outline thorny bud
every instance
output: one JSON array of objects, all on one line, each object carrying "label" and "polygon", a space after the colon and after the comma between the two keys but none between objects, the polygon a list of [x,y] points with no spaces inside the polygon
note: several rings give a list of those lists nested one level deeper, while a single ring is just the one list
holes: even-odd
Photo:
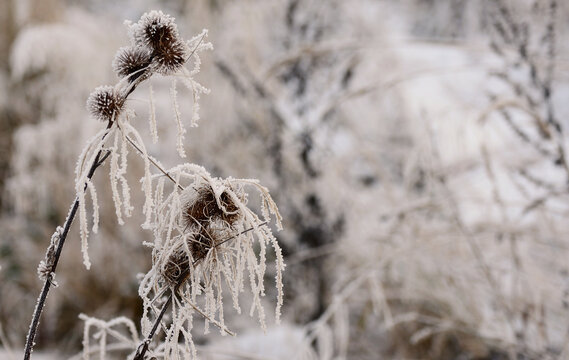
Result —
[{"label": "thorny bud", "polygon": [[132,83],[141,76],[147,77],[149,74],[146,68],[151,64],[151,54],[146,49],[139,47],[124,47],[120,48],[115,57],[112,64],[114,69],[118,76],[122,78],[128,76],[128,81]]},{"label": "thorny bud", "polygon": [[188,56],[188,48],[186,44],[182,41],[177,41],[170,44],[170,46],[157,49],[154,53],[155,71],[163,75],[169,75],[174,73],[184,65]]},{"label": "thorny bud", "polygon": [[177,71],[186,61],[189,55],[189,49],[185,42],[180,38],[174,18],[159,11],[153,11],[144,14],[136,24],[131,25],[131,33],[135,46],[148,49],[151,53],[154,70],[163,75],[169,75]]},{"label": "thorny bud", "polygon": [[153,11],[144,14],[138,22],[132,26],[133,36],[136,45],[140,45],[145,46],[153,50],[155,50],[170,46],[170,44],[179,40],[178,30],[173,17],[170,16],[159,11]]},{"label": "thorny bud", "polygon": [[99,86],[91,93],[87,101],[87,108],[93,117],[102,121],[112,121],[122,110],[124,103],[124,99],[116,93],[112,86]]}]

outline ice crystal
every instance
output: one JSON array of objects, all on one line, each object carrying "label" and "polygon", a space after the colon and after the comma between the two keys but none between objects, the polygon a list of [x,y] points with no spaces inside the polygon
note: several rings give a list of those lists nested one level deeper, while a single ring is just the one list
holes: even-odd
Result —
[{"label": "ice crystal", "polygon": [[196,126],[199,119],[199,104],[200,94],[208,94],[210,90],[194,80],[194,76],[200,71],[201,60],[197,53],[206,50],[212,50],[214,46],[210,43],[203,40],[208,36],[208,32],[205,28],[201,33],[195,36],[188,41],[188,46],[192,49],[193,67],[190,71],[186,67],[182,68],[182,81],[187,88],[192,92],[193,98],[193,105],[191,125]]},{"label": "ice crystal", "polygon": [[175,119],[177,126],[178,130],[177,135],[177,149],[178,153],[182,158],[186,157],[184,146],[184,138],[186,131],[185,127],[183,125],[177,99],[176,80],[174,79],[171,86],[170,93],[172,103],[172,107],[174,111]]},{"label": "ice crystal", "polygon": [[157,143],[158,139],[158,135],[156,119],[156,115],[154,98],[152,85],[150,85],[149,88],[149,125],[153,143]]},{"label": "ice crystal", "polygon": [[115,128],[107,128],[96,134],[92,139],[88,141],[78,160],[75,171],[76,175],[75,184],[75,190],[78,201],[79,211],[80,231],[83,257],[86,268],[90,268],[90,262],[87,249],[88,244],[87,241],[89,233],[87,225],[86,196],[85,189],[90,189],[91,197],[93,201],[93,215],[94,225],[93,223],[94,233],[97,229],[98,215],[98,207],[96,193],[89,177],[89,171],[92,164],[102,155],[106,137]]}]

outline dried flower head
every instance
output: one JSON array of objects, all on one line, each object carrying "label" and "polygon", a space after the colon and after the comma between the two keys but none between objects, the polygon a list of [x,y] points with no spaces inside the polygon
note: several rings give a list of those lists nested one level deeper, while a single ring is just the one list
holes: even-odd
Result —
[{"label": "dried flower head", "polygon": [[189,257],[187,253],[184,249],[183,245],[181,245],[172,252],[160,270],[161,274],[167,283],[171,286],[176,286],[182,279],[186,275],[190,268],[190,261]]},{"label": "dried flower head", "polygon": [[190,267],[190,261],[194,265],[205,259],[209,252],[213,250],[221,250],[220,246],[234,235],[234,231],[224,222],[215,221],[207,223],[201,224],[198,230],[192,229],[184,234],[183,238],[169,255],[168,260],[162,265],[161,274],[169,285],[176,286],[182,280],[189,275]]},{"label": "dried flower head", "polygon": [[119,77],[123,78],[128,76],[128,81],[133,82],[141,76],[148,77],[149,73],[146,69],[147,69],[151,62],[151,55],[149,51],[144,48],[131,46],[129,47],[121,47],[115,56],[112,64],[113,68]]},{"label": "dried flower head", "polygon": [[203,224],[213,221],[220,220],[230,225],[234,224],[241,216],[241,212],[231,196],[227,190],[222,191],[217,197],[211,185],[207,182],[196,181],[191,188],[187,190],[185,201],[185,206],[182,215],[182,219],[185,225],[190,227],[196,225],[203,226]]},{"label": "dried flower head", "polygon": [[145,46],[153,50],[169,47],[173,43],[179,40],[179,34],[174,18],[160,11],[154,11],[156,10],[143,14],[137,23],[132,25],[131,29],[133,39],[136,45]]},{"label": "dried flower head", "polygon": [[189,55],[188,45],[180,38],[174,18],[159,11],[152,11],[148,13],[145,13],[137,23],[131,25],[131,36],[135,47],[148,50],[152,57],[153,71],[165,75],[169,75],[174,73],[184,65]]},{"label": "dried flower head", "polygon": [[153,54],[153,63],[155,71],[163,75],[169,75],[174,73],[180,69],[184,65],[189,54],[188,47],[182,40],[170,43],[169,46],[156,49]]},{"label": "dried flower head", "polygon": [[99,86],[91,93],[87,101],[87,108],[93,117],[102,121],[112,121],[122,111],[124,103],[124,99],[116,93],[112,86]]}]

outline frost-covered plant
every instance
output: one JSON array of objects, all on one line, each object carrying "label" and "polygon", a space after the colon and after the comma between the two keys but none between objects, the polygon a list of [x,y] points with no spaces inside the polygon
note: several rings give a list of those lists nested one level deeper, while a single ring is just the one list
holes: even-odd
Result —
[{"label": "frost-covered plant", "polygon": [[[79,318],[85,321],[83,349],[84,357],[87,357],[92,353],[90,339],[92,337],[98,340],[98,346],[94,352],[98,352],[101,359],[104,358],[108,350],[128,349],[140,342],[135,324],[129,319],[125,317],[117,317],[107,322],[80,314]],[[91,327],[97,330],[91,335]],[[126,329],[126,336],[120,327]]]},{"label": "frost-covered plant", "polygon": [[[201,34],[186,42],[179,35],[173,18],[158,11],[152,11],[144,15],[136,24],[128,23],[132,42],[130,47],[119,49],[112,65],[122,80],[114,86],[103,86],[96,88],[87,101],[87,107],[93,117],[107,123],[107,127],[94,137],[85,148],[79,160],[76,171],[76,184],[79,201],[83,250],[85,266],[89,269],[90,263],[87,253],[87,238],[88,234],[83,187],[86,183],[94,202],[93,231],[97,230],[98,214],[95,189],[86,178],[88,173],[86,164],[91,164],[105,146],[108,138],[113,136],[112,145],[104,149],[110,152],[110,181],[118,220],[121,225],[124,221],[123,216],[130,216],[133,208],[130,202],[130,190],[126,180],[128,146],[133,147],[143,157],[145,175],[142,181],[146,199],[143,211],[149,218],[152,206],[150,165],[154,164],[157,168],[162,169],[157,161],[148,156],[142,137],[130,122],[135,116],[133,111],[125,107],[126,99],[136,88],[141,83],[155,74],[172,75],[172,87],[171,92],[178,129],[177,149],[181,157],[185,157],[183,146],[184,135],[186,131],[182,123],[176,99],[176,78],[181,78],[183,82],[192,92],[194,96],[192,122],[193,126],[199,118],[197,101],[200,93],[206,93],[210,91],[193,79],[193,75],[199,72],[200,61],[197,52],[213,48],[211,44],[203,41],[208,32],[204,30]],[[173,67],[171,62],[155,54],[174,51],[179,48],[182,44],[189,49],[178,54],[179,66]],[[155,142],[158,137],[151,87],[151,101],[150,128]],[[194,68],[190,71],[183,66],[189,59],[190,55],[194,56]],[[169,72],[162,71],[165,66],[169,66]]]},{"label": "frost-covered plant", "polygon": [[[154,242],[148,245],[153,249],[153,266],[141,281],[139,293],[144,302],[145,311],[142,321],[142,333],[151,333],[153,315],[160,313],[160,303],[172,303],[172,322],[165,327],[166,337],[164,347],[164,358],[176,358],[181,350],[177,345],[182,341],[185,345],[183,352],[195,354],[195,350],[190,332],[195,311],[206,319],[205,328],[206,334],[211,323],[220,328],[223,333],[233,334],[225,325],[223,309],[223,282],[230,291],[234,309],[240,313],[239,293],[243,292],[247,282],[253,296],[250,316],[257,314],[261,326],[265,329],[265,315],[261,302],[264,291],[267,245],[272,246],[276,254],[276,260],[278,297],[276,315],[278,321],[283,298],[282,289],[282,272],[284,265],[281,251],[269,228],[265,226],[271,219],[271,214],[276,217],[277,227],[281,227],[279,213],[267,190],[254,179],[213,178],[204,168],[191,164],[183,164],[168,171],[176,185],[170,194],[165,193],[166,180],[163,176],[157,179],[154,194],[155,207],[151,224],[154,234]],[[246,186],[251,186],[260,193],[262,207],[262,217],[258,216],[247,207]],[[175,294],[165,299],[160,297],[171,289]],[[202,297],[203,309],[197,306]]]},{"label": "frost-covered plant", "polygon": [[[52,238],[45,257],[38,267],[38,274],[45,284],[38,301],[26,343],[25,360],[30,357],[39,320],[50,286],[54,285],[55,269],[72,222],[79,213],[83,261],[86,268],[90,268],[87,243],[90,230],[98,231],[99,213],[97,194],[92,178],[96,169],[110,159],[110,182],[117,219],[120,224],[133,213],[129,184],[126,179],[129,147],[134,148],[144,162],[144,175],[141,181],[145,202],[142,211],[146,218],[142,227],[153,231],[155,241],[148,244],[153,250],[153,266],[142,279],[139,292],[144,304],[142,331],[146,340],[136,347],[138,337],[130,320],[119,318],[107,322],[81,315],[85,321],[84,358],[89,358],[91,327],[99,329],[94,336],[99,342],[99,352],[103,359],[107,348],[107,334],[124,346],[136,352],[134,359],[143,359],[147,351],[154,357],[195,357],[196,353],[191,334],[193,314],[197,312],[206,319],[206,333],[210,322],[231,334],[224,324],[222,279],[230,290],[235,309],[240,312],[239,293],[244,291],[246,271],[254,301],[249,314],[257,313],[261,326],[265,329],[265,317],[260,298],[265,295],[263,279],[266,267],[267,245],[273,246],[276,256],[276,281],[278,292],[276,316],[278,322],[282,300],[282,272],[284,264],[280,248],[267,225],[272,218],[276,219],[277,228],[281,230],[281,219],[276,206],[266,189],[255,180],[212,177],[203,167],[186,163],[166,171],[160,163],[148,154],[141,135],[131,123],[136,114],[127,105],[129,95],[143,82],[155,75],[169,76],[172,80],[171,98],[178,130],[177,149],[180,157],[185,157],[183,139],[186,132],[177,103],[176,80],[180,79],[193,95],[192,127],[197,124],[199,95],[210,91],[193,79],[200,66],[199,52],[213,47],[205,40],[207,29],[187,42],[180,36],[173,18],[159,11],[150,11],[135,23],[128,23],[131,45],[119,49],[112,66],[121,79],[115,86],[100,86],[93,91],[87,101],[87,108],[93,118],[105,123],[106,127],[89,140],[78,160],[76,171],[76,197],[63,227],[58,227]],[[261,218],[247,207],[247,185],[259,191],[262,207]],[[152,87],[150,86],[150,129],[154,143],[158,138]],[[165,339],[150,347],[160,323],[165,330]],[[91,196],[93,219],[89,228],[87,217],[87,193]],[[124,324],[131,333],[130,338],[111,328]],[[172,314],[169,321],[162,320],[165,312],[172,304]],[[192,56],[194,60],[192,69],[188,70],[185,65]],[[204,309],[197,307],[200,298],[204,299]],[[160,172],[152,175],[151,167]]]}]

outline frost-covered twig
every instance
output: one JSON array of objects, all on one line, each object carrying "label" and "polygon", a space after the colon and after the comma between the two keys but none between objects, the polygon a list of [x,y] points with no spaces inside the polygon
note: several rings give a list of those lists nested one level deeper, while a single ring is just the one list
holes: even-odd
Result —
[{"label": "frost-covered twig", "polygon": [[143,360],[145,355],[152,340],[162,319],[165,314],[171,303],[173,298],[172,293],[170,293],[166,301],[156,319],[151,330],[146,338],[142,344],[138,348],[133,360]]},{"label": "frost-covered twig", "polygon": [[[181,185],[177,184],[176,183],[176,182],[171,176],[153,157],[149,156],[147,156],[148,161],[161,172],[178,187],[179,190],[184,190],[184,189]],[[134,147],[140,155],[144,157],[144,153],[140,146],[136,144],[137,143],[133,140],[127,135],[125,135],[126,140],[128,141],[130,145]]]},{"label": "frost-covered twig", "polygon": [[[52,284],[52,280],[60,257],[63,246],[72,223],[77,213],[79,206],[79,197],[76,197],[64,224],[63,229],[59,235],[59,238],[55,252],[47,265],[46,271],[49,275],[45,277],[45,282],[37,302],[32,319],[25,346],[24,359],[28,360],[31,356],[32,349],[35,344],[34,341],[40,319],[48,293]],[[83,192],[87,189],[88,184],[98,167],[100,167],[110,154],[110,152],[100,149],[90,167],[84,187]],[[112,125],[110,122],[108,128]]]}]

